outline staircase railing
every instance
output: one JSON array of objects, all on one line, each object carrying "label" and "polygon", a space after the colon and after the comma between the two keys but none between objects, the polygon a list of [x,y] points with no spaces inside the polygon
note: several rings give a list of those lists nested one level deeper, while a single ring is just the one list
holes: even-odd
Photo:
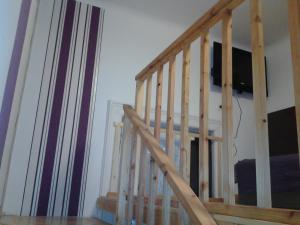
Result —
[{"label": "staircase railing", "polygon": [[[170,224],[171,199],[173,191],[179,202],[179,212],[180,224],[217,224],[201,202],[207,203],[209,199],[209,168],[208,143],[209,139],[222,140],[223,186],[224,203],[233,207],[235,203],[234,180],[234,167],[232,101],[232,11],[242,4],[245,0],[221,0],[208,11],[174,42],[136,76],[136,89],[135,110],[129,106],[124,106],[125,117],[123,131],[118,202],[116,224],[130,224],[135,215],[137,224],[141,225],[144,220],[149,225],[154,225],[157,218],[155,214],[157,193],[158,168],[164,173],[162,213],[160,224],[166,225]],[[253,73],[253,98],[255,110],[255,125],[256,129],[255,140],[257,198],[258,208],[271,208],[271,194],[267,114],[266,109],[266,89],[264,53],[264,42],[261,0],[250,0],[251,29]],[[200,179],[199,186],[200,200],[188,185],[189,179],[188,173],[189,145],[189,87],[191,52],[191,43],[197,40],[200,37],[200,98],[199,131],[199,167]],[[208,132],[208,116],[210,56],[210,30],[217,22],[222,22],[222,137],[209,137]],[[300,143],[300,45],[300,0],[288,0],[290,29],[294,75],[298,138]],[[176,57],[180,52],[184,53],[182,59],[181,102],[180,147],[180,162],[179,171],[177,171],[174,162],[174,109]],[[160,146],[163,72],[165,64],[169,65],[168,84],[166,140],[165,152]],[[150,129],[150,120],[152,89],[152,81],[155,74],[157,79],[156,85],[155,118],[154,134],[152,135]],[[149,181],[149,192],[147,210],[147,216],[144,215],[146,182],[147,177]],[[146,174],[146,160],[150,160],[150,174]],[[137,201],[135,201],[135,184],[138,180],[138,192]],[[143,114],[142,109],[145,104],[144,119],[140,119]],[[147,158],[147,150],[151,155],[150,159]],[[144,96],[146,85],[146,99]]]},{"label": "staircase railing", "polygon": [[[122,169],[121,174],[121,188],[119,198],[118,217],[117,222],[121,221],[120,215],[125,215],[126,204],[124,200],[128,197],[127,221],[132,220],[134,199],[130,203],[131,196],[133,195],[133,191],[132,187],[127,194],[127,185],[131,186],[133,182],[128,184],[127,182],[133,181],[133,171],[135,166],[132,160],[126,160],[125,154],[131,159],[135,158],[131,151],[137,143],[136,138],[137,133],[141,138],[145,147],[149,150],[154,161],[164,175],[164,177],[168,182],[174,192],[175,195],[184,208],[194,224],[206,224],[211,225],[216,224],[209,213],[189,186],[181,176],[177,170],[172,159],[170,158],[160,146],[160,144],[156,138],[152,134],[142,119],[141,119],[131,106],[124,105],[125,119],[124,128],[126,132],[123,144],[123,153],[121,165]],[[123,167],[123,165],[127,165],[127,167]],[[131,163],[127,162],[131,161]],[[143,200],[144,202],[144,195]]]}]

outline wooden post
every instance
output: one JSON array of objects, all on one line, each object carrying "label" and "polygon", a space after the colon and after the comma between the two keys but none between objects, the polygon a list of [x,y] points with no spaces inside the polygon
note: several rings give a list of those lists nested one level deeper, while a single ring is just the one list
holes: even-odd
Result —
[{"label": "wooden post", "polygon": [[146,96],[146,100],[145,115],[145,122],[148,128],[149,127],[150,129],[150,125],[151,117],[150,119],[151,109],[151,105],[152,89],[152,76],[149,76],[147,80]]},{"label": "wooden post", "polygon": [[135,109],[138,114],[140,115],[138,116],[142,116],[142,111],[144,99],[144,81],[138,81],[140,80],[136,81],[136,87],[135,104]]},{"label": "wooden post", "polygon": [[266,105],[267,100],[266,95],[266,84],[264,52],[264,42],[262,18],[262,11],[261,0],[251,0],[251,31],[252,53],[253,82],[253,90],[255,113],[255,124],[256,128],[255,139],[256,173],[257,195],[257,204],[259,207],[270,208],[272,207],[271,200],[271,192],[270,169],[269,149],[268,134],[268,127]]},{"label": "wooden post", "polygon": [[189,138],[189,92],[190,70],[190,45],[184,47],[183,52],[183,64],[182,83],[181,104],[181,127],[180,140],[181,138],[180,145],[180,172],[184,179],[187,181],[188,178],[187,173],[188,168],[187,167],[187,163],[189,155],[187,154],[191,151],[188,148],[190,139]]},{"label": "wooden post", "polygon": [[133,145],[132,140],[133,142],[133,135],[130,121],[126,118],[125,117],[123,132],[123,137],[121,147],[122,147],[121,154],[121,163],[119,172],[120,176],[119,177],[118,200],[116,218],[115,224],[118,225],[126,225],[126,209],[127,201],[126,201],[129,183],[130,160],[130,155]]},{"label": "wooden post", "polygon": [[[141,155],[140,160],[140,164],[139,169],[140,167],[139,175],[138,196],[137,219],[136,217],[137,225],[142,225],[143,223],[144,205],[145,189],[146,177],[145,179],[146,173],[145,175],[146,169],[146,162],[147,150],[144,144],[142,144]],[[149,76],[147,80],[146,97],[145,118],[145,122],[148,128],[150,127],[150,122],[151,104],[152,80],[152,76],[153,75]]]},{"label": "wooden post", "polygon": [[292,60],[293,66],[294,88],[295,103],[296,109],[296,116],[298,136],[298,140],[299,158],[300,156],[300,1],[298,0],[288,0],[289,16],[289,26],[290,32],[291,46]]},{"label": "wooden post", "polygon": [[[136,82],[135,109],[139,116],[142,118],[143,114],[144,95],[145,89],[145,82],[143,81],[137,80]],[[141,149],[141,142],[140,137],[137,137],[136,152],[136,165],[140,165],[139,164]],[[134,194],[137,194],[138,181],[139,171],[139,167],[137,167],[136,169],[135,167],[134,182]]]},{"label": "wooden post", "polygon": [[[136,132],[134,132],[135,136],[134,140],[134,144],[132,150],[130,154],[131,155],[130,164],[129,182],[128,191],[128,206],[127,219],[127,223],[130,224],[133,218],[133,214],[134,200],[135,189],[137,186],[139,170],[140,169],[135,166],[140,164],[139,163],[141,146],[141,140],[139,136],[137,136]],[[144,82],[142,81],[137,81],[136,84],[135,108],[136,111],[139,116],[141,116],[144,97]]]},{"label": "wooden post", "polygon": [[135,177],[136,169],[136,165],[137,145],[137,135],[136,128],[133,128],[133,132],[132,148],[130,149],[131,151],[129,152],[130,158],[129,180],[128,189],[128,199],[127,197],[128,202],[127,215],[127,225],[130,225],[132,221],[133,217],[134,207],[134,202],[135,200],[134,195]]},{"label": "wooden post", "polygon": [[114,123],[115,131],[114,138],[113,153],[113,157],[111,173],[110,188],[110,192],[117,192],[117,191],[119,184],[119,176],[121,152],[121,132],[123,125],[123,123]]},{"label": "wooden post", "polygon": [[159,140],[160,139],[160,135],[161,127],[160,128],[161,122],[161,115],[162,101],[162,97],[163,79],[163,65],[161,65],[158,70],[157,75],[156,99],[155,112],[155,121],[154,134],[155,138]]},{"label": "wooden post", "polygon": [[199,176],[200,174],[199,182],[200,180],[199,186],[200,190],[199,192],[203,202],[209,202],[209,157],[208,138],[207,140],[208,134],[208,111],[209,91],[210,85],[209,81],[210,61],[210,46],[209,33],[208,31],[201,37],[201,50],[200,63],[201,67],[200,82],[200,118],[199,131],[200,135],[199,142]]},{"label": "wooden post", "polygon": [[[168,90],[167,111],[167,117],[166,138],[166,152],[168,155],[170,159],[174,160],[174,104],[175,82],[175,68],[176,64],[175,63],[176,57],[174,56],[170,58],[169,65],[169,69]],[[169,225],[170,223],[170,212],[171,206],[170,208],[171,200],[171,190],[166,179],[164,177],[163,182],[163,209],[162,224]]]},{"label": "wooden post", "polygon": [[[155,201],[157,193],[157,184],[158,168],[153,158],[151,157],[150,161],[150,165],[149,184],[150,185],[149,196],[148,208],[147,219],[148,225],[154,225],[155,223]],[[157,80],[156,93],[155,114],[155,120],[154,135],[156,139],[160,142],[160,137],[161,117],[161,113],[162,95],[163,73],[163,65],[161,65],[157,73]]]},{"label": "wooden post", "polygon": [[[188,164],[189,166],[190,148],[189,125],[189,92],[190,70],[190,43],[183,48],[183,68],[182,77],[181,110],[181,118],[180,141],[180,173],[184,180],[189,184],[189,171]],[[182,225],[186,225],[190,222],[187,215],[181,204],[179,210],[180,216],[180,220]]]},{"label": "wooden post", "polygon": [[234,164],[233,141],[233,130],[232,107],[232,11],[227,11],[224,15],[223,21],[222,34],[223,38],[222,45],[222,125],[223,145],[222,149],[223,153],[223,183],[224,199],[225,203],[230,204],[235,204],[234,185]]},{"label": "wooden post", "polygon": [[[144,101],[145,83],[144,81],[136,81],[136,86],[135,105],[135,109],[138,115],[141,117],[143,116],[142,114]],[[137,136],[136,150],[135,161],[135,165],[139,165],[140,154],[141,150],[141,140],[139,136]],[[134,184],[134,193],[138,192],[137,191],[138,181],[139,168],[135,168],[135,170],[134,177],[135,175]]]},{"label": "wooden post", "polygon": [[[223,187],[222,189],[223,184],[222,167],[222,163],[219,163],[217,166],[217,182],[216,186],[218,195],[216,197],[222,198],[223,196]],[[223,162],[222,151],[222,142],[217,142],[217,148],[216,161],[219,162]]]}]

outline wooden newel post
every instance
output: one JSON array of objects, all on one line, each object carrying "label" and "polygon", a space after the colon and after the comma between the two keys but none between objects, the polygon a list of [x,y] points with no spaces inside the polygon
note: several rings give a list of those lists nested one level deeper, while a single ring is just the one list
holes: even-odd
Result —
[{"label": "wooden newel post", "polygon": [[207,202],[209,201],[209,157],[208,138],[207,140],[208,134],[208,111],[209,91],[210,85],[209,81],[210,59],[210,45],[209,32],[207,31],[201,38],[201,53],[200,64],[201,68],[200,81],[200,108],[199,131],[200,135],[199,142],[199,176],[200,174],[199,181],[200,194],[202,201]]},{"label": "wooden newel post", "polygon": [[253,82],[253,92],[255,112],[255,124],[256,128],[255,137],[255,145],[256,167],[257,200],[257,204],[259,207],[272,208],[271,199],[271,192],[270,169],[269,149],[268,134],[268,125],[266,105],[267,101],[266,92],[265,60],[264,47],[264,39],[262,19],[262,11],[261,0],[251,0],[251,31],[252,53]]},{"label": "wooden newel post", "polygon": [[132,126],[128,118],[124,118],[124,125],[122,133],[123,133],[122,137],[121,150],[120,166],[119,175],[118,199],[116,218],[115,224],[118,225],[127,225],[126,209],[129,183],[130,167],[130,162],[131,154],[134,143],[134,135],[133,131]]},{"label": "wooden newel post", "polygon": [[234,185],[234,168],[233,133],[233,123],[232,100],[232,11],[228,11],[224,14],[222,32],[223,37],[222,46],[222,126],[223,144],[222,148],[223,154],[223,187],[224,199],[225,203],[230,204],[235,204]]},{"label": "wooden newel post", "polygon": [[299,158],[300,156],[300,0],[288,0],[289,18],[290,40],[291,38],[291,50],[293,67],[294,87],[295,104],[296,108],[296,117],[298,136],[298,140]]},{"label": "wooden newel post", "polygon": [[[136,192],[137,194],[138,179],[139,171],[139,167],[136,166],[140,164],[139,163],[141,150],[141,140],[139,136],[137,134],[134,127],[134,134],[133,143],[130,155],[131,155],[130,160],[130,171],[129,175],[128,196],[128,204],[127,219],[127,223],[130,224],[133,218],[134,210],[134,196]],[[142,116],[142,111],[144,96],[144,82],[138,80],[136,84],[135,108],[135,110],[139,116]]]},{"label": "wooden newel post", "polygon": [[[157,194],[157,184],[158,168],[156,164],[155,163],[154,159],[150,158],[150,164],[149,185],[149,192],[147,218],[147,224],[150,225],[154,225],[155,223],[155,201]],[[161,116],[162,95],[163,75],[163,65],[161,65],[158,70],[157,73],[156,95],[155,110],[155,120],[154,135],[156,139],[156,140],[160,141]]]},{"label": "wooden newel post", "polygon": [[[183,47],[183,60],[182,78],[181,101],[181,108],[180,141],[180,173],[183,179],[189,184],[189,174],[188,169],[189,171],[188,164],[189,166],[190,148],[189,125],[189,108],[190,86],[190,73],[191,51],[191,46],[192,45],[188,44]],[[182,225],[186,225],[189,224],[189,219],[187,215],[185,210],[183,208],[180,204],[179,211],[180,221]]]},{"label": "wooden newel post", "polygon": [[[167,110],[167,117],[166,138],[166,153],[172,161],[173,159],[174,161],[174,128],[173,130],[174,124],[174,105],[175,83],[175,75],[176,77],[175,70],[176,65],[175,63],[176,57],[172,56],[169,62],[169,70],[168,89]],[[164,176],[163,183],[163,209],[162,224],[169,225],[170,223],[170,212],[171,206],[170,208],[171,198],[171,190],[165,177]]]},{"label": "wooden newel post", "polygon": [[[146,169],[147,151],[146,147],[142,142],[140,161],[139,168],[140,172],[139,170],[138,199],[137,216],[136,221],[137,225],[141,225],[143,224],[144,206],[144,202],[146,186]],[[149,76],[147,80],[146,93],[146,97],[145,118],[145,123],[149,129],[150,125],[150,121],[151,105],[152,83],[152,76]]]}]

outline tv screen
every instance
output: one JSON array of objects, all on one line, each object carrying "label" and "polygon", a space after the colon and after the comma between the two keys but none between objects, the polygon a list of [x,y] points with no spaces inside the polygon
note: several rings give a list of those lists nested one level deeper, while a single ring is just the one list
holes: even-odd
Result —
[{"label": "tv screen", "polygon": [[[244,92],[253,93],[252,76],[252,56],[251,52],[250,52],[236,48],[233,48],[232,52],[233,68],[233,89],[237,90],[240,93]],[[213,84],[222,87],[222,44],[214,41],[213,50],[213,65],[212,72],[213,80]]]}]

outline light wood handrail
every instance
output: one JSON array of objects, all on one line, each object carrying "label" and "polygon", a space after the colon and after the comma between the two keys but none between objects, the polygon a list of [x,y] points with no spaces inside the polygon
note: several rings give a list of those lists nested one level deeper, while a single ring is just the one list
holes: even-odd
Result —
[{"label": "light wood handrail", "polygon": [[191,220],[194,225],[199,225],[203,224],[208,225],[216,225],[215,221],[189,186],[177,171],[175,166],[173,162],[163,150],[160,146],[159,142],[155,138],[147,127],[142,119],[138,115],[130,105],[124,105],[124,109],[125,115],[131,122],[140,136],[143,142],[147,147],[155,161],[163,173],[169,184],[179,201],[185,209]]},{"label": "light wood handrail", "polygon": [[142,81],[146,80],[148,76],[156,71],[158,67],[168,62],[170,57],[177,54],[188,44],[189,44],[198,38],[204,33],[221,20],[224,16],[224,12],[233,10],[244,2],[244,0],[221,0],[216,4],[200,18],[189,28],[168,47],[148,65],[136,76],[136,80]]}]

